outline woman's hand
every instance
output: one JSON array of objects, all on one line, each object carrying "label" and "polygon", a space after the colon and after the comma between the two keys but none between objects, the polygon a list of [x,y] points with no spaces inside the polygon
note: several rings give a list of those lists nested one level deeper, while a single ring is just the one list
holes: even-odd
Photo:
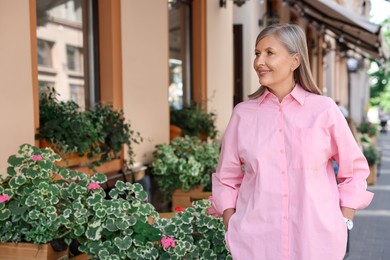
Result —
[{"label": "woman's hand", "polygon": [[229,222],[229,221],[231,217],[235,212],[235,209],[234,208],[231,208],[224,210],[223,215],[223,222],[227,230]]},{"label": "woman's hand", "polygon": [[343,207],[341,207],[342,215],[347,218],[351,220],[353,220],[356,210],[351,208]]}]

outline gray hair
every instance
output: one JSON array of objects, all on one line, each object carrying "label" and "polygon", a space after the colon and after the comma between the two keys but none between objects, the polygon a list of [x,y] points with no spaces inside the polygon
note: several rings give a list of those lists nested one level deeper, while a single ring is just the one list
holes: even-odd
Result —
[{"label": "gray hair", "polygon": [[[301,28],[297,25],[293,24],[274,24],[267,27],[261,31],[257,37],[256,42],[256,46],[260,40],[267,36],[273,36],[277,38],[282,44],[290,54],[298,54],[300,58],[300,65],[294,71],[294,78],[295,82],[299,84],[304,89],[309,92],[316,94],[321,95],[321,91],[316,84],[311,73],[308,55],[308,50],[306,42],[306,38],[305,34]],[[262,95],[265,90],[265,86],[261,86],[258,90],[250,95],[249,94],[249,98],[253,99],[258,97]]]}]

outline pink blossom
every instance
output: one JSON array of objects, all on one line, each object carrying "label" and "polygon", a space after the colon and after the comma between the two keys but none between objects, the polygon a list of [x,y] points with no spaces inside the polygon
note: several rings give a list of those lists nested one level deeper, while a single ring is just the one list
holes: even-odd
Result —
[{"label": "pink blossom", "polygon": [[182,207],[178,206],[174,208],[176,209],[175,210],[178,212],[183,212],[183,211]]},{"label": "pink blossom", "polygon": [[164,248],[167,249],[170,247],[175,247],[175,241],[173,237],[169,237],[165,236],[161,239],[161,242]]},{"label": "pink blossom", "polygon": [[91,190],[95,190],[100,188],[100,185],[97,183],[89,183],[88,185],[88,189]]},{"label": "pink blossom", "polygon": [[10,197],[7,195],[0,195],[0,203],[2,203],[10,200]]},{"label": "pink blossom", "polygon": [[41,161],[42,160],[42,156],[40,155],[33,155],[31,159],[34,161]]},{"label": "pink blossom", "polygon": [[218,217],[219,215],[214,208],[215,207],[211,207],[208,209],[208,213],[211,215],[215,217]]}]

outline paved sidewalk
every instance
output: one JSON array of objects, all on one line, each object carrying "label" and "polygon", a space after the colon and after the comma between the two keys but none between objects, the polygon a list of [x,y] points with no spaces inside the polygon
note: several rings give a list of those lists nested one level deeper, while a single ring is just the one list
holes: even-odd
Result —
[{"label": "paved sidewalk", "polygon": [[378,146],[381,150],[382,160],[376,185],[369,186],[369,190],[374,192],[375,196],[370,206],[363,210],[358,211],[354,219],[354,229],[350,232],[349,255],[344,259],[349,260],[390,260],[390,131],[386,134],[381,134],[378,139]]}]

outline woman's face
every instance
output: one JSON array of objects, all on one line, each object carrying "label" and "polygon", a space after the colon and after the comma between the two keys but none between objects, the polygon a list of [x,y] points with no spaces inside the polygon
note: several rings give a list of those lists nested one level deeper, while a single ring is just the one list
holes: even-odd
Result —
[{"label": "woman's face", "polygon": [[293,75],[294,71],[299,65],[299,59],[297,54],[290,54],[278,39],[271,35],[265,37],[261,40],[260,40],[256,46],[255,51],[254,68],[259,78],[260,84],[269,88],[273,92],[279,92],[283,93],[287,91],[286,94],[290,92],[294,85],[294,79]]}]

